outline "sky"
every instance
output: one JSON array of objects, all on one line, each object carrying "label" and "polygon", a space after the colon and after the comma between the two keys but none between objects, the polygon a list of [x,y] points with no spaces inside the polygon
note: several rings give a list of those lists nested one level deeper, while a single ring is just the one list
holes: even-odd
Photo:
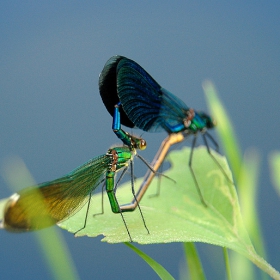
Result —
[{"label": "sky", "polygon": [[[132,2],[128,1],[40,1],[1,1],[0,9],[0,164],[4,163],[8,156],[16,155],[22,158],[38,183],[60,177],[89,159],[106,152],[108,148],[119,142],[111,130],[111,117],[103,105],[98,91],[98,77],[106,61],[113,55],[123,55],[136,61],[145,69],[164,87],[180,98],[190,107],[200,110],[208,111],[201,83],[206,79],[210,79],[215,83],[222,101],[233,123],[243,153],[254,147],[261,157],[259,180],[258,209],[270,263],[279,270],[280,251],[279,228],[279,199],[271,183],[268,164],[268,155],[275,150],[280,150],[280,132],[278,123],[280,107],[280,34],[279,1],[236,1],[231,3],[222,1],[163,1],[159,2],[143,1]],[[68,245],[81,279],[97,278],[106,279],[113,276],[129,280],[133,274],[134,279],[156,279],[154,272],[136,255],[122,244],[114,245],[100,243],[101,238],[75,238],[69,233],[62,231]],[[2,278],[41,279],[50,279],[50,274],[32,233],[22,234],[12,234],[1,230],[0,235],[2,242],[0,256]],[[178,280],[184,260],[182,244],[140,246],[142,250],[156,259]],[[150,162],[166,133],[144,133],[149,147],[141,154]],[[216,271],[206,251],[219,255],[219,248],[207,245],[199,245],[203,260],[208,261],[207,272],[218,280],[225,271]],[[2,176],[0,182],[0,198],[9,197],[11,191]]]}]

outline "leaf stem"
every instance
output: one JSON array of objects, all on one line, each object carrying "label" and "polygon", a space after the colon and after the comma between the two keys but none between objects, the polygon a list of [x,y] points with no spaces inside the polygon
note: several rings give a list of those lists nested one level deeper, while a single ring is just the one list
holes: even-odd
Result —
[{"label": "leaf stem", "polygon": [[228,252],[226,247],[223,247],[223,253],[225,262],[226,272],[227,278],[228,280],[232,280],[231,272],[230,268],[230,264],[229,259]]}]

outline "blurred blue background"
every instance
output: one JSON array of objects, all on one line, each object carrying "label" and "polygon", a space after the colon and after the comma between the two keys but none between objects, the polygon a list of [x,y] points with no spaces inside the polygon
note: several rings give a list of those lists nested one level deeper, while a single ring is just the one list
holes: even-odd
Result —
[{"label": "blurred blue background", "polygon": [[[234,124],[243,152],[252,146],[258,150],[262,159],[259,186],[259,212],[270,263],[279,270],[280,253],[279,198],[271,185],[267,158],[270,152],[280,148],[279,112],[280,108],[280,5],[279,1],[240,1],[233,3],[221,1],[210,2],[202,1],[140,1],[39,1],[1,1],[0,8],[0,156],[1,165],[9,155],[20,155],[38,183],[62,176],[90,158],[106,152],[110,146],[119,142],[111,131],[111,118],[102,103],[98,89],[98,76],[107,60],[113,55],[119,54],[135,60],[149,72],[160,84],[185,101],[188,106],[207,111],[205,99],[201,84],[207,78],[212,79],[219,91],[220,96]],[[81,279],[132,279],[156,279],[154,272],[136,255],[124,245],[112,245],[101,243],[99,238],[76,238],[63,231]],[[22,234],[12,234],[0,231],[1,245],[0,255],[1,279],[50,279],[51,275],[46,265],[32,233]],[[145,245],[139,247],[153,257],[178,279],[184,262],[182,244]],[[207,245],[199,245],[209,279],[224,279],[224,269],[217,269],[217,263],[222,262],[222,253],[220,248]],[[142,135],[148,142],[148,149],[141,154],[150,162],[165,134],[146,134]],[[12,193],[1,176],[0,198],[7,197]]]}]

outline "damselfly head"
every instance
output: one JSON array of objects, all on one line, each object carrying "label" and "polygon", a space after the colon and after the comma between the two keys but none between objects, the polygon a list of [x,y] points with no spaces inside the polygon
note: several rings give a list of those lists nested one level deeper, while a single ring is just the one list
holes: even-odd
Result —
[{"label": "damselfly head", "polygon": [[209,115],[203,112],[199,112],[199,116],[203,119],[206,125],[206,128],[210,129],[216,126],[217,123],[216,120],[212,119]]},{"label": "damselfly head", "polygon": [[143,150],[145,150],[147,146],[146,140],[143,139],[139,137],[133,136],[131,134],[130,138],[131,136],[131,143],[133,147],[133,148]]}]

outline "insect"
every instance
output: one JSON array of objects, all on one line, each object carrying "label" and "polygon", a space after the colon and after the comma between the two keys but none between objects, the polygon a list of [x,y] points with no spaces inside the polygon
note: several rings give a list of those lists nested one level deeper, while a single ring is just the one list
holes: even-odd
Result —
[{"label": "insect", "polygon": [[[207,140],[211,141],[218,151],[218,145],[212,136],[208,133],[208,129],[211,129],[217,124],[210,116],[203,112],[197,111],[187,106],[184,102],[167,90],[159,85],[141,66],[134,61],[125,57],[117,55],[110,58],[106,63],[99,77],[99,86],[100,94],[104,104],[108,111],[113,117],[113,121],[112,128],[116,135],[121,139],[119,132],[121,128],[121,124],[131,128],[136,127],[149,132],[156,132],[165,131],[173,138],[171,142],[168,141],[168,136],[165,142],[168,147],[174,144],[181,142],[190,135],[194,135],[192,143],[191,152],[188,164],[199,195],[202,203],[207,206],[200,189],[199,185],[192,167],[193,152],[196,145],[197,135],[201,134],[209,154],[219,167],[227,178],[229,178],[218,162],[212,154]],[[179,136],[175,142],[173,135],[179,133],[183,138]]]},{"label": "insect", "polygon": [[[146,140],[133,136],[121,130],[122,134],[130,146],[115,147],[108,150],[107,153],[92,159],[60,178],[23,189],[11,196],[5,206],[2,227],[9,231],[16,232],[20,232],[36,230],[51,226],[70,217],[80,210],[82,206],[88,203],[87,208],[87,212],[83,227],[76,232],[86,227],[87,216],[90,204],[92,193],[102,182],[105,186],[109,201],[111,206],[112,212],[121,214],[125,226],[130,239],[132,241],[131,235],[121,212],[132,211],[138,206],[143,220],[144,225],[149,233],[138,201],[135,195],[134,190],[133,157],[137,156],[136,149],[142,150],[146,148]],[[131,207],[119,205],[116,195],[117,183],[115,183],[115,178],[116,172],[122,170],[121,178],[130,165],[131,173],[132,192],[135,200],[135,205]],[[151,173],[156,172],[149,166]]]}]

